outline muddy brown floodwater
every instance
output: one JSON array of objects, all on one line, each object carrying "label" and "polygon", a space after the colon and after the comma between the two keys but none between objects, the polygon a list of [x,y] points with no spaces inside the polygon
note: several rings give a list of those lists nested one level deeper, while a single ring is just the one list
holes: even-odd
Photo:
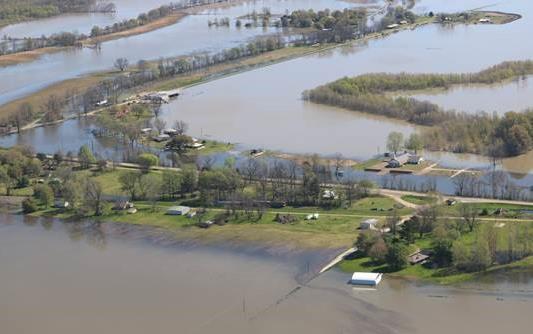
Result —
[{"label": "muddy brown floodwater", "polygon": [[448,333],[500,333],[505,330],[511,333],[526,333],[533,324],[533,286],[527,278],[517,283],[503,279],[487,285],[463,288],[446,288],[416,285],[386,278],[377,291],[354,289],[346,284],[349,275],[333,270],[313,280],[302,279],[307,263],[318,264],[328,252],[295,252],[265,250],[254,247],[211,247],[176,244],[160,236],[155,237],[143,229],[106,224],[100,225],[25,218],[21,216],[1,215],[0,223],[0,332],[12,334],[115,333],[232,333]]}]

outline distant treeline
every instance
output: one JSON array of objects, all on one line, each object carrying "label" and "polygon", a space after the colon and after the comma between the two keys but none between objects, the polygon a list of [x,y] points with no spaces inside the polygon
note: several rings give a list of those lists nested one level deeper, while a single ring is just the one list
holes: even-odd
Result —
[{"label": "distant treeline", "polygon": [[408,121],[415,124],[435,127],[425,133],[431,138],[426,142],[430,148],[451,150],[457,152],[464,152],[488,154],[498,156],[510,156],[524,153],[533,148],[533,110],[522,113],[508,113],[502,118],[484,113],[479,113],[474,115],[445,110],[434,104],[407,97],[394,97],[393,93],[410,92],[428,89],[446,89],[454,85],[465,84],[494,84],[517,78],[533,75],[533,61],[516,61],[502,63],[477,73],[459,74],[385,74],[369,74],[351,78],[344,78],[304,93],[305,98],[313,102],[336,106],[352,110],[371,113]]},{"label": "distant treeline", "polygon": [[[0,55],[28,51],[46,47],[61,47],[81,45],[81,41],[91,38],[102,36],[124,31],[148,24],[159,19],[166,17],[181,9],[213,3],[213,0],[200,0],[193,3],[171,3],[151,10],[145,13],[141,13],[137,18],[127,19],[109,26],[102,27],[98,26],[94,26],[88,35],[81,33],[62,32],[48,36],[44,36],[37,38],[9,39],[0,42]],[[233,0],[221,0],[218,2],[230,2]]]},{"label": "distant treeline", "polygon": [[57,15],[68,12],[83,12],[92,11],[97,9],[96,0],[0,0],[0,25],[31,19],[43,18]]}]

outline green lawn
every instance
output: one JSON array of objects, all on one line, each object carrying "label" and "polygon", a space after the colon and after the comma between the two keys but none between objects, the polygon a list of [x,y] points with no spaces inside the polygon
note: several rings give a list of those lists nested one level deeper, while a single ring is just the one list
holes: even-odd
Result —
[{"label": "green lawn", "polygon": [[414,204],[419,205],[426,205],[435,203],[438,200],[434,197],[430,196],[419,196],[409,195],[405,195],[401,197],[401,199]]},{"label": "green lawn", "polygon": [[374,166],[382,162],[382,159],[376,158],[375,159],[371,159],[366,161],[364,161],[353,166],[353,169],[361,171],[363,171],[367,168],[373,167]]},{"label": "green lawn", "polygon": [[[468,204],[476,207],[480,213],[481,217],[491,217],[493,218],[498,217],[503,219],[506,218],[511,219],[516,218],[523,219],[531,217],[533,221],[533,213],[525,213],[521,211],[529,211],[533,212],[533,205],[518,205],[512,204],[490,203],[477,203],[475,204]],[[447,216],[460,216],[460,203],[452,206],[443,205],[440,214]],[[500,215],[496,215],[496,211],[499,209],[503,209],[504,213]],[[486,211],[487,215],[482,214]]]}]

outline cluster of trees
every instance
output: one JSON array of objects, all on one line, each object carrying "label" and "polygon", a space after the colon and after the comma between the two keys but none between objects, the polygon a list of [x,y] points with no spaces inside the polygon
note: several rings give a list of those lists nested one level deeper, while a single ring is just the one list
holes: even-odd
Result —
[{"label": "cluster of trees", "polygon": [[408,10],[401,6],[396,7],[389,7],[385,16],[380,20],[379,25],[380,30],[384,30],[389,26],[393,24],[399,24],[402,22],[406,22],[411,24],[415,22],[417,17],[414,13]]},{"label": "cluster of trees", "polygon": [[533,148],[533,114],[530,110],[523,113],[509,112],[502,118],[484,113],[470,114],[447,111],[434,104],[408,97],[393,97],[389,93],[412,91],[435,88],[446,89],[453,85],[464,84],[490,84],[533,74],[533,61],[516,61],[503,63],[477,73],[461,74],[369,74],[351,78],[344,78],[304,93],[304,97],[314,102],[337,106],[352,110],[363,111],[400,119],[419,125],[436,126],[425,133],[426,141],[430,149],[444,149],[456,152],[463,152],[489,154],[495,156],[512,156],[524,153]]},{"label": "cluster of trees", "polygon": [[365,9],[348,9],[332,11],[327,10],[315,12],[312,10],[298,10],[294,11],[289,15],[285,15],[280,18],[280,24],[282,27],[305,28],[313,28],[314,30],[308,33],[304,34],[300,43],[307,43],[343,42],[357,37],[367,32],[367,13]]},{"label": "cluster of trees", "polygon": [[482,213],[476,206],[463,203],[459,209],[459,217],[455,219],[440,219],[437,207],[431,206],[423,209],[402,224],[397,224],[398,220],[388,218],[387,225],[391,233],[384,233],[374,230],[370,230],[360,233],[355,244],[362,255],[370,257],[376,265],[387,264],[392,271],[401,270],[408,265],[408,255],[417,249],[414,245],[418,239],[430,239],[429,247],[422,250],[427,254],[431,254],[431,262],[426,264],[433,267],[453,269],[463,272],[469,272],[482,271],[493,265],[509,263],[524,258],[533,254],[533,245],[529,240],[533,231],[533,224],[511,224],[507,226],[498,228],[490,224],[480,224],[479,217]]},{"label": "cluster of trees", "polygon": [[30,149],[26,148],[18,147],[13,149],[2,151],[0,151],[0,182],[3,186],[5,190],[5,194],[9,196],[15,188],[26,188],[30,183],[30,178],[37,177],[42,173],[41,162],[34,158],[33,153]]},{"label": "cluster of trees", "polygon": [[178,4],[171,4],[169,5],[164,5],[157,8],[151,10],[146,13],[139,14],[137,18],[133,18],[124,20],[105,27],[95,26],[91,29],[90,36],[91,38],[123,31],[131,29],[140,26],[145,25],[149,23],[159,19],[171,15],[175,11],[184,8],[184,5]]},{"label": "cluster of trees", "polygon": [[333,29],[339,25],[346,25],[360,27],[366,26],[367,13],[366,9],[348,9],[331,11],[328,9],[316,12],[312,10],[294,10],[291,14],[282,16],[280,20],[282,27],[309,28],[322,29]]}]

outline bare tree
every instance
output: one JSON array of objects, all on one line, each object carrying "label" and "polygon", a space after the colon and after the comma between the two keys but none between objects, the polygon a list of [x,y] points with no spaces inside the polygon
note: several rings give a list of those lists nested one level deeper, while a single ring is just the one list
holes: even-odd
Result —
[{"label": "bare tree", "polygon": [[126,70],[129,65],[129,61],[125,58],[117,58],[114,63],[114,67],[121,71],[122,72]]},{"label": "bare tree", "polygon": [[177,132],[177,134],[182,135],[183,135],[187,132],[189,127],[188,124],[183,121],[175,121],[173,127]]},{"label": "bare tree", "polygon": [[151,108],[154,115],[157,119],[159,117],[162,111],[162,105],[159,103],[154,103],[156,104],[152,104]]},{"label": "bare tree", "polygon": [[88,178],[85,182],[85,203],[86,207],[93,210],[95,216],[101,216],[103,209],[103,191],[101,185],[96,181],[92,179]]},{"label": "bare tree", "polygon": [[475,205],[466,204],[465,203],[461,204],[459,209],[461,217],[463,218],[463,222],[468,226],[470,232],[472,232],[477,225],[478,223],[478,218],[479,214],[478,209]]},{"label": "bare tree", "polygon": [[163,130],[164,130],[166,126],[166,122],[163,120],[159,118],[156,118],[154,121],[154,126],[157,130],[159,134],[161,134]]},{"label": "bare tree", "polygon": [[335,172],[335,176],[337,180],[338,181],[339,181],[341,174],[342,169],[343,171],[344,163],[344,159],[341,153],[336,153],[335,156],[334,160],[335,166],[334,164]]},{"label": "bare tree", "polygon": [[257,160],[258,159],[248,158],[245,162],[243,167],[242,170],[245,177],[249,184],[250,183],[251,183],[256,176],[260,166]]}]

